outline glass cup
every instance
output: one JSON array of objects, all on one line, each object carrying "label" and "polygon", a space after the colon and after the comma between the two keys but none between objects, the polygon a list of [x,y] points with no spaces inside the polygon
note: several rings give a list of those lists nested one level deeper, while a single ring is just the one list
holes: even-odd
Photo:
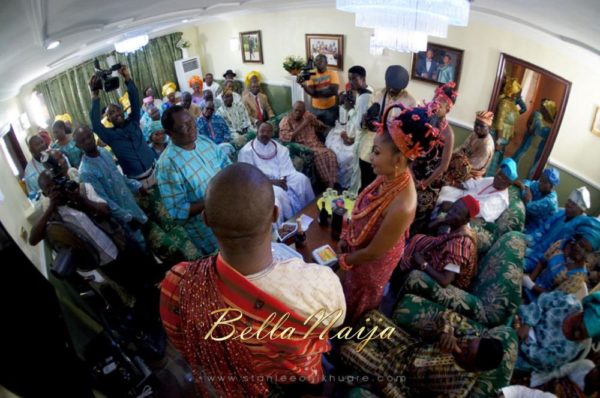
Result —
[{"label": "glass cup", "polygon": [[345,199],[349,199],[351,198],[351,194],[348,190],[344,190],[342,193],[343,198]]}]

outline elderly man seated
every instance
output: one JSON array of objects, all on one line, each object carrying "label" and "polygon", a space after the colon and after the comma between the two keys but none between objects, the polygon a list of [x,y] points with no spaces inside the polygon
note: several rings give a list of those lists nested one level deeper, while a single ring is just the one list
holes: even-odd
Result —
[{"label": "elderly man seated", "polygon": [[226,80],[223,84],[222,90],[217,97],[217,101],[218,100],[222,103],[224,102],[223,95],[223,94],[227,92],[231,92],[232,93],[234,102],[236,102],[241,103],[242,99],[241,100],[241,95],[235,91],[235,85],[233,80]]},{"label": "elderly man seated", "polygon": [[184,107],[191,114],[194,119],[196,119],[201,116],[202,112],[201,108],[193,102],[193,99],[192,94],[186,91],[182,93],[180,105]]},{"label": "elderly man seated", "polygon": [[282,142],[295,142],[308,147],[314,152],[316,173],[321,181],[328,187],[333,188],[337,177],[337,159],[335,153],[329,149],[317,138],[315,128],[318,127],[325,128],[324,124],[317,119],[314,115],[306,111],[305,104],[301,101],[297,101],[294,105],[292,111],[285,117],[281,121],[279,126],[280,130],[279,137]]},{"label": "elderly man seated", "polygon": [[478,201],[469,194],[455,201],[444,218],[433,223],[430,229],[439,231],[436,237],[419,234],[413,236],[405,250],[399,265],[402,270],[406,271],[417,268],[428,274],[443,287],[453,284],[462,289],[468,289],[477,270],[477,247],[475,235],[469,226],[470,219],[478,215],[480,208]]},{"label": "elderly man seated", "polygon": [[204,136],[209,139],[221,148],[222,151],[231,157],[235,152],[234,146],[230,143],[231,139],[231,132],[224,118],[216,113],[214,102],[206,101],[202,110],[202,115],[196,120],[197,130],[198,134]]},{"label": "elderly man seated", "polygon": [[229,91],[223,93],[222,97],[223,99],[223,106],[216,110],[216,114],[224,119],[231,133],[231,141],[236,148],[240,148],[247,142],[246,135],[252,126],[250,119],[244,105],[240,102],[235,102],[233,99],[233,93]]},{"label": "elderly man seated", "polygon": [[479,217],[483,218],[486,222],[493,222],[509,207],[509,202],[508,187],[518,178],[516,164],[512,159],[506,157],[502,162],[495,176],[479,179],[470,179],[463,183],[462,189],[448,186],[443,187],[437,201],[437,206],[443,210],[448,209],[454,201],[465,196],[470,195],[477,199],[480,205]]},{"label": "elderly man seated", "polygon": [[[317,389],[302,392],[303,388],[321,383],[324,376],[322,361],[323,354],[331,349],[328,339],[327,325],[337,327],[342,323],[345,313],[345,300],[339,279],[330,268],[308,263],[295,257],[284,260],[273,259],[271,241],[271,226],[277,215],[271,181],[256,167],[242,163],[236,163],[219,172],[211,181],[206,192],[203,219],[214,232],[221,252],[192,263],[180,263],[170,271],[161,286],[161,317],[170,341],[180,351],[191,366],[198,392],[203,396],[236,397],[256,397],[269,395],[268,378],[293,396],[322,395]],[[267,316],[286,333],[260,337],[263,321],[268,324]],[[331,317],[319,324],[305,323],[317,310],[329,314],[336,313],[337,318]],[[225,329],[233,334],[231,339],[223,339]],[[245,205],[243,211],[231,211],[241,204]],[[290,384],[299,379],[304,379],[306,383]]]},{"label": "elderly man seated", "polygon": [[580,302],[572,295],[559,291],[554,291],[541,294],[537,301],[521,306],[518,311],[517,327],[520,341],[518,359],[515,368],[524,371],[550,372],[577,358],[582,352],[591,339],[596,339],[600,337],[600,292],[593,293],[587,296]]},{"label": "elderly man seated", "polygon": [[251,121],[254,126],[258,127],[258,124],[265,122],[275,116],[274,113],[269,102],[268,98],[264,93],[260,92],[260,80],[258,74],[253,74],[249,79],[249,88],[242,96],[242,102],[246,109]]},{"label": "elderly man seated", "polygon": [[257,137],[245,145],[238,154],[238,161],[251,164],[258,168],[270,179],[274,190],[276,203],[280,210],[279,222],[290,218],[312,201],[315,197],[310,181],[307,176],[295,170],[290,157],[289,150],[272,139],[273,133],[273,126],[268,123],[262,123],[259,128]]},{"label": "elderly man seated", "polygon": [[521,189],[522,199],[525,204],[526,210],[526,220],[525,233],[539,229],[544,223],[544,222],[558,211],[558,201],[557,194],[554,188],[560,183],[560,175],[558,170],[553,168],[548,168],[543,171],[542,175],[538,181],[527,180],[514,182]]},{"label": "elderly man seated", "polygon": [[503,343],[495,338],[481,338],[471,332],[466,320],[455,312],[447,311],[439,314],[423,328],[419,339],[414,337],[377,311],[372,310],[365,315],[357,327],[364,326],[366,330],[373,330],[376,326],[378,331],[393,330],[389,337],[370,342],[359,350],[359,343],[352,341],[343,345],[341,349],[342,358],[353,367],[378,380],[377,388],[383,397],[449,397],[456,398],[468,396],[476,381],[480,372],[496,369],[501,363],[503,355]]}]

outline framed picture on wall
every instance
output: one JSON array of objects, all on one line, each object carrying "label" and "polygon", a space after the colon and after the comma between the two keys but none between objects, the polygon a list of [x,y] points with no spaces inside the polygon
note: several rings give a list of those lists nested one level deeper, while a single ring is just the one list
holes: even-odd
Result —
[{"label": "framed picture on wall", "polygon": [[600,136],[600,106],[596,108],[596,111],[592,127],[592,132],[595,134]]},{"label": "framed picture on wall", "polygon": [[305,34],[306,55],[307,59],[312,59],[314,62],[314,57],[320,54],[324,54],[327,58],[327,65],[332,69],[343,70],[343,35],[323,34]]},{"label": "framed picture on wall", "polygon": [[242,54],[242,58],[244,63],[263,63],[263,61],[261,31],[259,29],[258,31],[240,32],[240,41]]},{"label": "framed picture on wall", "polygon": [[458,90],[460,78],[464,50],[454,48],[431,43],[428,43],[427,50],[413,54],[412,70],[411,77],[413,79],[439,84],[455,81]]}]

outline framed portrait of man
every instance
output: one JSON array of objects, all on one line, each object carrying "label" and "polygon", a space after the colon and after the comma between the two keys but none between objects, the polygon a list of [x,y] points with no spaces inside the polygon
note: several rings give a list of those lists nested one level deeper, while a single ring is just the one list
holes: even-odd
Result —
[{"label": "framed portrait of man", "polygon": [[259,29],[258,31],[240,32],[240,42],[242,54],[242,58],[244,63],[263,63],[262,42],[261,36],[261,32]]},{"label": "framed portrait of man", "polygon": [[459,85],[464,50],[431,43],[428,43],[426,51],[418,52],[413,55],[411,78],[413,79],[439,84],[447,83],[452,81],[456,83],[457,90]]},{"label": "framed portrait of man", "polygon": [[306,55],[307,59],[311,59],[314,61],[315,56],[323,53],[327,58],[327,66],[332,69],[343,70],[343,35],[323,34],[306,34]]}]

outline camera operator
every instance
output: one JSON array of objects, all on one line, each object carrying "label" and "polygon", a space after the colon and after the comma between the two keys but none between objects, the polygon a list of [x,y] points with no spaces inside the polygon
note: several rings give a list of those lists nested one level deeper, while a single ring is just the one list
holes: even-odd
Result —
[{"label": "camera operator", "polygon": [[99,91],[102,86],[101,78],[95,74],[89,79],[89,84],[92,95],[92,105],[90,114],[93,130],[103,142],[110,146],[126,176],[139,180],[146,189],[154,185],[154,176],[153,172],[156,156],[145,141],[139,124],[140,116],[140,101],[138,91],[126,66],[122,65],[118,72],[124,78],[131,105],[131,112],[126,119],[121,106],[113,103],[108,106],[106,111],[108,120],[113,124],[114,128],[105,128],[101,122],[102,117],[99,96]]},{"label": "camera operator", "polygon": [[314,61],[317,73],[311,72],[310,78],[304,73],[298,75],[297,81],[308,95],[312,97],[311,104],[315,116],[329,127],[333,127],[338,117],[338,106],[336,102],[340,83],[339,78],[336,72],[327,69],[327,58],[323,53],[316,56]]}]

